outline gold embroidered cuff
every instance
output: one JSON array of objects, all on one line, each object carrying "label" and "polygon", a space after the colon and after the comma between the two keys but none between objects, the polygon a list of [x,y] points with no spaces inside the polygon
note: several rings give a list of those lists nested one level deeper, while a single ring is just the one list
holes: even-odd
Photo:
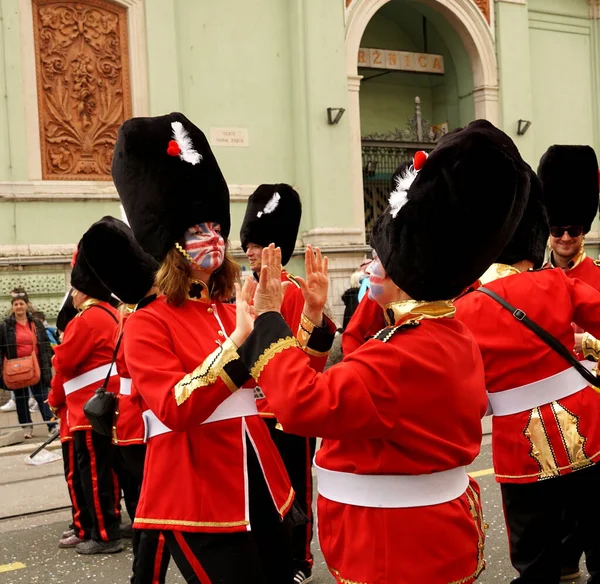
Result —
[{"label": "gold embroidered cuff", "polygon": [[257,381],[260,375],[270,360],[286,349],[299,346],[296,338],[289,336],[273,343],[260,355],[250,371],[250,375]]},{"label": "gold embroidered cuff", "polygon": [[191,395],[195,389],[208,386],[214,384],[220,376],[232,392],[239,388],[232,382],[230,377],[224,372],[224,367],[229,363],[239,359],[237,351],[237,346],[228,338],[212,353],[206,358],[204,362],[191,373],[187,375],[176,384],[174,390],[175,399],[178,406],[184,403]]},{"label": "gold embroidered cuff", "polygon": [[597,361],[600,359],[600,341],[594,337],[589,333],[583,333],[582,342],[582,352],[586,358],[590,357]]},{"label": "gold embroidered cuff", "polygon": [[311,337],[315,328],[320,328],[315,324],[302,313],[296,337],[299,345],[302,350],[309,355],[320,357],[328,357],[329,351],[322,352],[314,349],[309,346]]}]

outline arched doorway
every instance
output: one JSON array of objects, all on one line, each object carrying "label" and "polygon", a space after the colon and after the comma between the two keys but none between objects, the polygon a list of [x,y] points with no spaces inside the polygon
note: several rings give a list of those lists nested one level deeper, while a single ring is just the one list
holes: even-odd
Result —
[{"label": "arched doorway", "polygon": [[[346,65],[348,81],[351,142],[353,203],[356,225],[366,220],[366,232],[385,204],[391,182],[391,174],[397,162],[409,156],[417,149],[432,147],[442,133],[481,117],[498,123],[498,79],[494,45],[489,25],[473,0],[357,0],[348,13],[346,35]],[[408,62],[417,53],[437,54],[443,58],[443,75],[439,67],[425,71],[402,71],[383,66],[373,51],[365,53],[361,48],[386,49]]]}]

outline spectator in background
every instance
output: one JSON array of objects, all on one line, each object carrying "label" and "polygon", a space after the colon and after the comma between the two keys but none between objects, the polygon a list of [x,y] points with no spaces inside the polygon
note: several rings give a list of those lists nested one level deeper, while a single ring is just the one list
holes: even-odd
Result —
[{"label": "spectator in background", "polygon": [[52,349],[59,344],[58,328],[54,327],[51,327],[46,320],[45,314],[41,311],[33,312],[33,318],[38,320],[43,324],[49,341]]},{"label": "spectator in background", "polygon": [[372,260],[370,259],[365,259],[360,265],[359,269],[363,274],[360,284],[360,286],[357,297],[359,303],[368,291],[370,287],[370,279],[366,272],[367,267],[371,264]]},{"label": "spectator in background", "polygon": [[[34,386],[14,390],[16,406],[19,423],[24,426],[25,438],[33,438],[33,428],[28,403],[30,389],[45,422],[53,419],[48,406],[45,402],[52,375],[50,344],[43,324],[34,318],[29,310],[29,300],[25,291],[11,294],[11,313],[0,327],[0,374],[5,360],[29,356],[35,349],[40,368],[41,376],[39,383]],[[55,424],[49,422],[48,427],[49,433],[54,430]],[[1,374],[0,383],[3,383]]]},{"label": "spectator in background", "polygon": [[[33,305],[29,299],[26,290],[22,287],[15,287],[10,293],[11,299],[17,298],[26,299],[28,310],[33,313],[34,309]],[[0,411],[7,412],[11,412],[16,411],[15,395],[13,391],[10,391],[10,400],[0,408]],[[30,412],[32,413],[39,411],[39,407],[30,390],[29,391],[29,395],[28,404]],[[5,313],[8,318],[12,313],[12,307]]]},{"label": "spectator in background", "polygon": [[343,318],[342,331],[345,329],[359,303],[358,296],[361,282],[366,276],[365,272],[361,271],[360,268],[352,274],[350,278],[350,286],[343,294],[341,298],[344,303],[345,307]]}]

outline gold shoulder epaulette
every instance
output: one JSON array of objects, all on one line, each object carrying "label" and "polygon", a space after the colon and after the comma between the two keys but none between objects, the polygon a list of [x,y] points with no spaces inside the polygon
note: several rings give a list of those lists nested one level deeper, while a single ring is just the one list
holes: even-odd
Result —
[{"label": "gold shoulder epaulette", "polygon": [[598,267],[600,267],[600,260],[593,260],[594,265]]},{"label": "gold shoulder epaulette", "polygon": [[294,284],[299,288],[300,288],[300,285],[296,278],[292,275],[288,273],[289,274],[286,274],[287,279]]},{"label": "gold shoulder epaulette", "polygon": [[384,342],[388,342],[395,334],[401,330],[418,326],[420,323],[417,321],[411,321],[397,326],[387,327],[379,331],[373,338],[374,339]]}]

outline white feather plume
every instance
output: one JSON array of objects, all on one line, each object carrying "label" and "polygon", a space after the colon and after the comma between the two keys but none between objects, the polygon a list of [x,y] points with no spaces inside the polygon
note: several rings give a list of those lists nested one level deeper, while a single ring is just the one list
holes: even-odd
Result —
[{"label": "white feather plume", "polygon": [[275,192],[274,194],[262,210],[257,213],[257,218],[260,218],[264,214],[269,214],[273,212],[277,207],[280,201],[281,197],[279,193]]},{"label": "white feather plume", "polygon": [[177,121],[171,123],[173,131],[173,138],[177,143],[180,149],[179,157],[183,160],[193,165],[197,164],[202,160],[202,156],[194,149],[192,141],[182,123]]},{"label": "white feather plume", "polygon": [[396,178],[396,189],[391,193],[389,199],[390,213],[394,219],[400,210],[407,202],[407,192],[412,184],[418,173],[412,165],[404,171],[400,176]]}]

